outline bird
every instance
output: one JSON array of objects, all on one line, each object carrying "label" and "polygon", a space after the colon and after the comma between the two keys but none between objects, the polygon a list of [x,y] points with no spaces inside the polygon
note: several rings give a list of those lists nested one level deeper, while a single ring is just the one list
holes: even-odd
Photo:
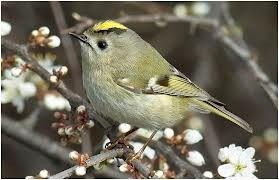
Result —
[{"label": "bird", "polygon": [[225,104],[216,99],[193,82],[171,64],[151,45],[140,37],[136,32],[120,23],[112,20],[106,20],[98,23],[90,27],[81,34],[69,33],[80,41],[81,49],[81,57],[83,86],[92,105],[98,113],[105,117],[110,118],[119,123],[127,123],[138,128],[145,128],[153,131],[152,138],[158,130],[173,126],[185,118],[186,115],[193,112],[202,113],[213,113],[222,117],[236,124],[252,134],[253,128],[245,121],[236,115],[225,109]]}]

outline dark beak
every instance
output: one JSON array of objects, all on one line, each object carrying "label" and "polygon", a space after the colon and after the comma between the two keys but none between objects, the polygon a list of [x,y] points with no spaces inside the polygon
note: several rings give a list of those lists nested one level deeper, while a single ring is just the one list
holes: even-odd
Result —
[{"label": "dark beak", "polygon": [[69,34],[75,38],[76,38],[81,41],[88,44],[88,42],[85,36],[83,36],[76,34],[72,32],[69,32]]}]

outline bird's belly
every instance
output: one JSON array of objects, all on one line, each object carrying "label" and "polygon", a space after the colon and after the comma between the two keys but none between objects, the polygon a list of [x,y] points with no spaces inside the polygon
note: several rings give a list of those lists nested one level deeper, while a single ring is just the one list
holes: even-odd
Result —
[{"label": "bird's belly", "polygon": [[137,94],[131,93],[126,91],[122,89],[111,91],[103,91],[105,90],[96,86],[89,92],[86,92],[91,102],[94,106],[97,112],[101,113],[103,115],[121,123],[128,123],[134,126],[139,127],[150,129],[158,129],[172,126],[183,118],[186,112],[186,107],[181,107],[181,99],[179,98],[166,95],[159,95]]}]

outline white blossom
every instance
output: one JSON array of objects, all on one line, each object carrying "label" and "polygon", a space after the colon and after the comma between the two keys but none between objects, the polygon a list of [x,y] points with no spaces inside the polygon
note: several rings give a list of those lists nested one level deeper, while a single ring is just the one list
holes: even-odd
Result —
[{"label": "white blossom", "polygon": [[129,129],[130,131],[132,127],[130,127],[132,126],[126,123],[122,123],[118,126],[118,130],[122,133],[125,133],[129,131]]},{"label": "white blossom", "polygon": [[187,160],[192,164],[196,166],[201,166],[205,164],[205,162],[204,158],[200,152],[196,151],[189,151],[188,153]]},{"label": "white blossom", "polygon": [[210,171],[205,171],[203,174],[204,177],[209,178],[213,178],[214,177],[212,172]]},{"label": "white blossom", "polygon": [[210,7],[208,3],[206,2],[194,2],[191,8],[194,15],[200,16],[204,16],[208,14],[210,11]]},{"label": "white blossom", "polygon": [[11,30],[11,26],[8,22],[2,21],[1,22],[1,36],[5,36],[9,34]]},{"label": "white blossom", "polygon": [[256,168],[254,164],[257,161],[254,161],[253,157],[255,154],[255,149],[251,147],[244,149],[243,148],[239,146],[235,146],[235,144],[232,144],[227,147],[221,148],[218,154],[218,158],[219,158],[221,162],[226,162],[226,163],[219,166],[218,169],[218,173],[223,177],[228,178],[255,178],[257,177],[252,174],[256,171]]},{"label": "white blossom", "polygon": [[41,35],[45,36],[45,37],[49,35],[50,31],[48,27],[44,26],[42,27],[41,27],[37,30],[39,31]]},{"label": "white blossom", "polygon": [[60,46],[61,41],[59,37],[57,36],[53,36],[55,35],[51,36],[47,39],[50,41],[46,44],[51,48],[55,48],[59,46]]},{"label": "white blossom", "polygon": [[185,4],[183,3],[179,3],[175,5],[173,9],[174,14],[178,17],[185,17],[187,14],[187,8]]},{"label": "white blossom", "polygon": [[199,131],[191,129],[188,129],[184,131],[185,135],[184,136],[184,141],[188,144],[194,144],[202,140],[203,138]]},{"label": "white blossom", "polygon": [[86,168],[83,166],[78,166],[75,170],[75,174],[78,176],[82,176],[86,174]]},{"label": "white blossom", "polygon": [[[151,148],[148,146],[147,146],[144,151],[142,155],[142,156],[146,156],[148,158],[152,160],[152,158],[153,160],[156,154],[155,150]],[[139,142],[130,142],[130,144],[134,147],[134,151],[137,152],[142,148],[144,144]]]},{"label": "white blossom", "polygon": [[10,74],[12,74],[10,70],[5,70],[4,73],[5,80],[4,78],[1,82],[2,91],[1,89],[1,103],[5,104],[7,103],[11,103],[17,108],[17,112],[21,113],[23,111],[24,107],[24,100],[28,98],[33,97],[36,93],[37,90],[35,85],[33,83],[29,82],[25,82],[25,75],[23,75],[17,78],[16,78]]},{"label": "white blossom", "polygon": [[39,176],[44,179],[48,178],[49,176],[49,172],[46,170],[42,170],[39,172]]},{"label": "white blossom", "polygon": [[51,94],[53,93],[49,93],[44,96],[44,101],[43,101],[45,106],[50,110],[64,110],[64,109],[69,111],[71,108],[71,107],[68,100],[61,96],[62,95]]},{"label": "white blossom", "polygon": [[174,130],[171,128],[165,128],[163,134],[164,132],[164,137],[167,139],[171,139],[174,135]]},{"label": "white blossom", "polygon": [[19,75],[22,73],[22,69],[17,67],[13,67],[11,70],[11,74],[15,77],[21,76]]},{"label": "white blossom", "polygon": [[21,96],[25,98],[33,97],[36,93],[37,89],[35,85],[33,83],[29,82],[24,82],[26,83],[21,83],[18,85],[19,91]]}]

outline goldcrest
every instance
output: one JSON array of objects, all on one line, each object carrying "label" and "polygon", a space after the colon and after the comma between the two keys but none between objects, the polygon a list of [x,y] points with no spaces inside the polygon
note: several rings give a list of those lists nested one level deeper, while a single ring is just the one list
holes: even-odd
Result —
[{"label": "goldcrest", "polygon": [[83,84],[89,99],[97,112],[120,123],[127,123],[137,127],[155,130],[173,126],[184,118],[186,114],[192,112],[207,113],[214,113],[238,125],[249,132],[253,131],[249,124],[237,116],[225,109],[223,103],[214,98],[205,91],[199,87],[173,66],[166,61],[157,51],[157,50],[139,36],[136,32],[117,22],[109,20],[97,24],[87,29],[83,34],[79,35],[72,33],[73,36],[79,39],[81,47],[83,80]]}]

